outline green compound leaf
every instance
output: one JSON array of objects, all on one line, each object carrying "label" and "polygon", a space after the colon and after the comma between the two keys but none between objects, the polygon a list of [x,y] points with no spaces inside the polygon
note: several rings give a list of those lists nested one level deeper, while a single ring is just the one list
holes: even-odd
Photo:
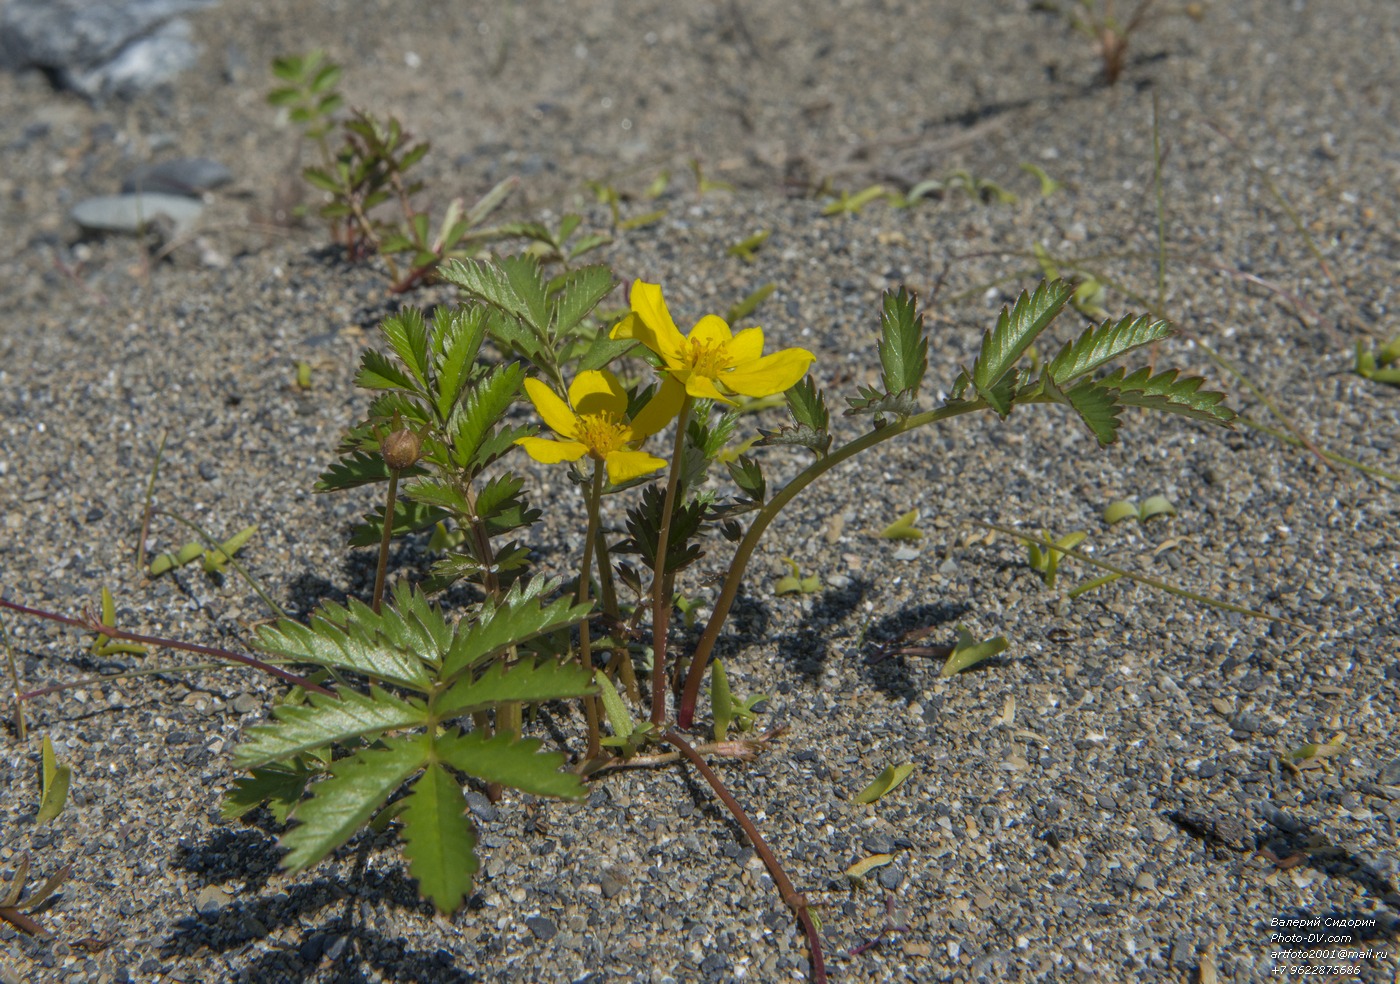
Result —
[{"label": "green compound leaf", "polygon": [[433,762],[411,788],[399,817],[403,824],[404,854],[410,861],[409,872],[418,881],[420,893],[431,901],[439,913],[444,915],[455,911],[470,893],[479,862],[475,850],[475,834],[472,822],[466,813],[467,805],[461,786],[441,765]]},{"label": "green compound leaf", "polygon": [[886,395],[906,394],[911,397],[916,393],[927,371],[927,356],[928,342],[924,330],[922,315],[916,312],[916,297],[901,286],[897,291],[886,291],[883,300],[879,354],[883,370],[882,381]]},{"label": "green compound leaf", "polygon": [[1045,370],[1058,386],[1066,386],[1074,380],[1137,348],[1169,337],[1173,332],[1168,322],[1144,316],[1135,318],[1128,316],[1117,322],[1105,321],[1100,325],[1088,328],[1075,340],[1066,344]]},{"label": "green compound leaf", "polygon": [[289,814],[300,800],[309,781],[318,773],[314,770],[292,766],[282,763],[274,763],[252,769],[250,775],[238,778],[224,795],[220,809],[223,820],[232,820],[243,816],[266,802],[278,824],[285,823]]},{"label": "green compound leaf", "polygon": [[829,428],[830,421],[829,412],[822,394],[809,374],[787,390],[785,395],[786,403],[794,421],[799,425],[824,435]]},{"label": "green compound leaf", "polygon": [[382,745],[336,761],[331,767],[331,777],[314,784],[311,798],[298,804],[291,817],[299,823],[280,838],[281,845],[289,851],[282,866],[292,872],[303,870],[321,860],[352,837],[405,781],[428,762],[428,741],[425,735],[387,739]]},{"label": "green compound leaf", "polygon": [[541,339],[549,337],[551,306],[538,261],[527,255],[499,259],[493,263],[469,259],[455,261],[443,268],[441,274],[444,279],[456,284],[469,294],[497,307],[521,320]]},{"label": "green compound leaf", "polygon": [[538,598],[553,587],[554,582],[542,577],[536,577],[526,584],[516,583],[499,603],[484,605],[477,620],[470,624],[460,623],[451,647],[443,659],[441,674],[443,680],[450,680],[494,654],[510,646],[521,644],[536,636],[570,626],[584,618],[592,609],[592,604],[574,605],[569,597],[560,598],[543,607]]},{"label": "green compound leaf", "polygon": [[517,397],[523,384],[525,373],[521,363],[513,362],[493,368],[483,379],[470,388],[449,419],[448,426],[452,441],[451,453],[454,461],[459,467],[471,469],[473,473],[483,467],[505,450],[492,438],[494,430]]},{"label": "green compound leaf", "polygon": [[557,337],[570,334],[614,288],[613,274],[609,266],[597,264],[570,271],[559,278],[559,291],[556,297],[552,325],[553,332]]},{"label": "green compound leaf", "polygon": [[901,785],[914,770],[915,766],[911,762],[895,766],[890,766],[883,770],[878,777],[854,797],[856,803],[869,804],[874,803]]},{"label": "green compound leaf", "polygon": [[1120,409],[1116,400],[1117,392],[1085,380],[1064,393],[1065,398],[1092,432],[1102,448],[1114,443],[1119,423],[1118,416]]},{"label": "green compound leaf", "polygon": [[586,669],[572,663],[564,664],[554,660],[547,660],[537,663],[528,661],[509,666],[499,662],[478,678],[463,677],[434,703],[433,711],[440,718],[451,718],[506,702],[534,703],[582,696],[593,692],[592,679]]},{"label": "green compound leaf", "polygon": [[[329,467],[319,478],[314,488],[316,492],[339,491],[389,480],[388,468],[380,454],[363,451],[354,451]],[[421,473],[421,469],[415,469],[400,474]]]},{"label": "green compound leaf", "polygon": [[[303,663],[360,673],[370,678],[395,683],[424,693],[429,687],[430,680],[422,658],[415,652],[405,650],[380,637],[375,630],[378,618],[362,603],[352,599],[348,610],[332,603],[325,604],[307,626],[290,619],[283,619],[271,626],[262,626],[257,633],[257,645],[262,649],[296,663]],[[385,616],[394,618],[391,610]]]},{"label": "green compound leaf", "polygon": [[439,737],[435,743],[435,750],[438,760],[462,772],[488,782],[498,782],[531,794],[577,800],[586,796],[587,790],[577,774],[559,771],[565,763],[565,756],[558,752],[539,753],[541,743],[534,739],[517,739],[507,732],[486,738],[478,731],[463,736],[450,734]]},{"label": "green compound leaf", "polygon": [[468,382],[486,332],[486,310],[478,306],[460,307],[450,310],[442,305],[435,314],[433,334],[433,366],[435,375],[434,406],[439,421],[446,421],[450,416]]},{"label": "green compound leaf", "polygon": [[381,324],[381,330],[393,348],[400,361],[417,383],[420,391],[427,392],[429,384],[430,360],[428,330],[421,312],[414,308],[405,308],[398,314],[387,317]]},{"label": "green compound leaf", "polygon": [[419,392],[414,379],[394,361],[384,354],[373,349],[367,349],[362,353],[361,367],[356,377],[356,382],[360,387],[377,390],[391,390],[396,389],[415,394]]},{"label": "green compound leaf", "polygon": [[995,328],[985,333],[980,352],[971,372],[971,381],[976,390],[1000,416],[1004,417],[1010,412],[1012,392],[999,385],[1006,378],[1025,351],[1059,313],[1073,292],[1073,287],[1062,280],[1042,282],[1032,294],[1022,293],[1011,308],[1003,308]]},{"label": "green compound leaf", "polygon": [[1217,424],[1228,424],[1237,416],[1233,411],[1221,405],[1225,397],[1223,393],[1200,390],[1205,381],[1202,377],[1191,376],[1178,378],[1180,370],[1172,369],[1153,375],[1149,368],[1144,367],[1126,376],[1122,368],[1095,381],[1099,386],[1118,390],[1117,400],[1121,404],[1171,412]]},{"label": "green compound leaf", "polygon": [[304,752],[367,735],[373,735],[423,724],[428,720],[427,708],[419,701],[405,701],[378,687],[372,687],[368,696],[346,687],[341,689],[339,699],[314,692],[307,693],[307,703],[300,705],[281,705],[273,709],[275,722],[259,725],[250,729],[234,755],[235,764],[242,768],[254,768]]}]

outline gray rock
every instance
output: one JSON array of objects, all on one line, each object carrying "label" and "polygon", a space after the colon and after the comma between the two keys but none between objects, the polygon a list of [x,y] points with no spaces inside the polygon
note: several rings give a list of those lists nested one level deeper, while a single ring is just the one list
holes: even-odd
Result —
[{"label": "gray rock", "polygon": [[138,167],[125,178],[120,189],[124,193],[154,193],[198,198],[202,192],[225,184],[232,180],[232,174],[227,167],[216,161],[206,158],[181,158]]},{"label": "gray rock", "polygon": [[537,939],[548,941],[555,936],[558,930],[554,922],[545,916],[537,915],[526,918],[525,923]]},{"label": "gray rock", "polygon": [[182,196],[157,194],[124,194],[91,198],[78,203],[69,213],[73,221],[87,231],[137,234],[162,218],[170,222],[177,233],[188,230],[198,218],[204,208],[201,202]]},{"label": "gray rock", "polygon": [[0,67],[11,69],[39,68],[49,73],[59,87],[73,89],[91,97],[114,95],[130,96],[168,81],[193,64],[198,54],[189,23],[176,19],[179,14],[213,5],[218,0],[124,0],[94,4],[86,0],[13,0],[0,11]]}]

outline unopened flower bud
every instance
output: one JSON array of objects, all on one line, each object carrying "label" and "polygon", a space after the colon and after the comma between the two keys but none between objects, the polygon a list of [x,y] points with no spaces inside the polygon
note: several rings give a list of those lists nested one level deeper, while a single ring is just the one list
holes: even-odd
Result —
[{"label": "unopened flower bud", "polygon": [[399,471],[410,467],[416,463],[421,455],[422,440],[414,431],[404,428],[392,432],[382,441],[381,452],[385,462],[393,471]]}]

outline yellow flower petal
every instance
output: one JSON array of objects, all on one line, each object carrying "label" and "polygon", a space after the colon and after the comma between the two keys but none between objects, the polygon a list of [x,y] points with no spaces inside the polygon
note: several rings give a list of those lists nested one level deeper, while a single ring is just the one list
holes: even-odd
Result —
[{"label": "yellow flower petal", "polygon": [[574,441],[558,441],[532,437],[518,438],[514,443],[523,447],[526,453],[535,460],[542,463],[551,464],[566,461],[575,461],[587,454],[588,449],[584,444]]},{"label": "yellow flower petal", "polygon": [[762,328],[756,327],[737,332],[728,346],[732,365],[741,365],[747,362],[758,360],[762,355],[764,337]]},{"label": "yellow flower petal", "polygon": [[721,381],[725,387],[737,393],[751,397],[767,396],[784,392],[803,377],[816,357],[810,352],[800,348],[789,348],[738,367],[722,376]]},{"label": "yellow flower petal", "polygon": [[695,325],[687,339],[692,347],[697,344],[714,346],[722,344],[727,347],[733,338],[733,334],[727,323],[716,315],[706,315]]},{"label": "yellow flower petal", "polygon": [[670,374],[665,374],[659,389],[650,400],[637,414],[632,423],[634,438],[639,441],[659,431],[677,415],[686,395],[685,387]]},{"label": "yellow flower petal", "polygon": [[638,280],[631,287],[631,306],[639,321],[629,325],[632,335],[661,357],[668,365],[679,366],[686,341],[673,321],[665,304],[659,285],[651,284]]},{"label": "yellow flower petal", "polygon": [[569,389],[569,400],[577,416],[592,414],[609,414],[620,420],[625,416],[628,401],[626,393],[617,377],[609,371],[589,370],[578,373]]},{"label": "yellow flower petal", "polygon": [[645,475],[653,473],[666,467],[667,462],[662,459],[640,451],[615,451],[607,455],[605,460],[609,481],[617,485]]},{"label": "yellow flower petal", "polygon": [[733,405],[737,402],[727,396],[716,387],[714,381],[708,377],[689,370],[684,370],[674,374],[677,379],[684,383],[685,389],[690,396],[701,399],[709,399]]},{"label": "yellow flower petal", "polygon": [[527,378],[524,382],[527,395],[549,428],[561,437],[574,438],[578,436],[578,417],[546,383],[534,378]]},{"label": "yellow flower petal", "polygon": [[641,324],[638,315],[634,313],[629,313],[612,328],[609,337],[614,340],[623,339],[636,339],[638,330],[646,330]]}]

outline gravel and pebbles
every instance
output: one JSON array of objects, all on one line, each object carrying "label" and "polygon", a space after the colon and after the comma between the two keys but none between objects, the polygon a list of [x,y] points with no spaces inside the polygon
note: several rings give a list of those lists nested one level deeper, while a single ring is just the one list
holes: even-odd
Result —
[{"label": "gravel and pebbles", "polygon": [[[1184,331],[1155,357],[1211,376],[1252,419],[1283,426],[1201,352],[1202,340],[1231,362],[1311,441],[1374,467],[1400,471],[1400,392],[1352,374],[1352,346],[1399,333],[1400,7],[1389,1],[1205,3],[1202,21],[1172,16],[1143,31],[1123,83],[1101,87],[1086,43],[1032,4],[868,3],[410,4],[225,0],[186,15],[205,54],[176,84],[131,102],[94,106],[30,74],[0,76],[0,588],[9,599],[76,613],[110,588],[123,627],[233,648],[268,611],[240,579],[183,571],[151,582],[132,563],[147,475],[167,434],[156,504],[224,534],[258,524],[241,558],[291,611],[369,589],[371,560],[341,546],[368,499],[309,491],[367,398],[352,385],[359,352],[398,303],[376,264],[348,265],[315,224],[295,224],[297,138],[263,103],[271,57],[320,45],[345,66],[349,102],[400,116],[435,145],[425,165],[429,190],[470,196],[519,173],[518,216],[583,211],[586,229],[610,226],[585,181],[639,193],[664,169],[673,177],[661,200],[623,202],[624,216],[667,210],[599,253],[623,276],[658,280],[683,323],[777,283],[756,315],[773,343],[806,345],[833,402],[875,379],[879,293],[904,282],[921,294],[931,332],[928,402],[969,362],[998,309],[1034,279],[1031,245],[1100,261],[1115,314],[1158,293],[1152,118],[1159,112],[1167,251],[1165,305]],[[762,722],[788,731],[759,762],[719,767],[819,911],[833,980],[1264,980],[1272,971],[1271,918],[1374,918],[1357,945],[1397,947],[1400,802],[1400,579],[1395,488],[1253,430],[1131,415],[1110,451],[1060,412],[957,421],[836,469],[771,529],[720,648],[736,693],[771,693]],[[701,781],[681,769],[627,772],[597,783],[584,805],[472,797],[485,863],[469,907],[440,919],[420,902],[392,843],[361,838],[301,876],[280,873],[272,823],[221,824],[217,808],[241,730],[264,717],[278,689],[242,671],[199,671],[87,685],[29,703],[30,740],[0,731],[0,875],[28,852],[40,875],[68,862],[74,875],[41,919],[55,936],[35,940],[0,922],[0,981],[777,981],[803,978],[807,952],[763,868]],[[84,238],[68,219],[74,202],[115,191],[135,167],[174,158],[219,160],[234,179],[208,196],[195,250],[131,237]],[[1067,562],[1053,591],[1026,565],[1024,547],[970,524],[977,520],[1088,533],[1095,554],[1307,626],[1251,620],[1122,582],[1067,599],[1093,573]],[[831,217],[797,189],[827,175],[843,190],[964,169],[1018,193],[1014,205],[958,197]],[[79,633],[5,617],[25,688],[177,659],[92,655]],[[915,628],[950,642],[955,624],[1011,640],[1008,652],[952,680],[920,656],[872,657]],[[535,467],[531,483],[557,514],[539,538],[541,564],[567,565],[582,509],[558,473]],[[75,770],[69,809],[37,826],[39,735]],[[1099,514],[1112,499],[1167,495],[1178,516],[1108,527]],[[1346,752],[1300,774],[1280,764],[1281,752],[1343,733]],[[872,807],[853,798],[887,764],[914,763],[908,782]],[[774,597],[782,556],[824,580],[818,595]],[[925,539],[894,546],[873,534],[915,507]],[[1285,195],[1326,258],[1324,269],[1260,174]],[[773,234],[748,264],[725,249],[762,228]],[[843,870],[876,852],[895,859],[853,886]],[[688,161],[737,189],[697,196]],[[164,550],[188,538],[172,520],[157,519],[151,544]],[[1037,163],[1063,186],[1046,199],[1021,163]],[[798,455],[772,454],[769,487],[800,467]],[[1369,958],[1360,979],[1393,981],[1394,959]],[[425,307],[454,300],[433,286],[408,298]],[[406,572],[425,564],[421,543],[398,554]]]}]

